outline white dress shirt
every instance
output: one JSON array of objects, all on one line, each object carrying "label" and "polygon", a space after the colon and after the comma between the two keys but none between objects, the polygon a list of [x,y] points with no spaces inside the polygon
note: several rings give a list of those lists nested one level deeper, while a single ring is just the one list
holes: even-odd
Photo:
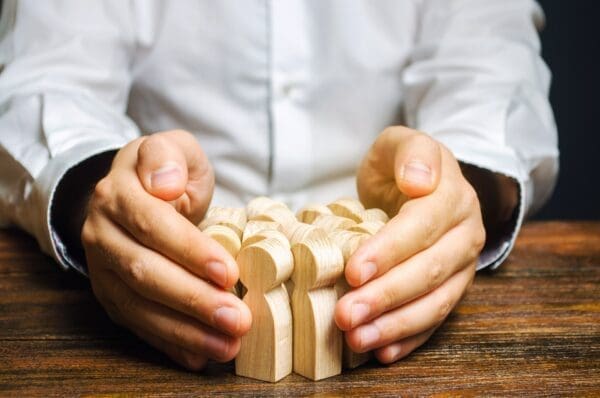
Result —
[{"label": "white dress shirt", "polygon": [[515,178],[520,187],[520,202],[512,234],[491,247],[480,259],[480,266],[496,266],[507,256],[525,214],[541,205],[551,193],[558,169],[557,130],[547,98],[551,75],[539,55],[540,45],[536,29],[543,23],[543,12],[533,0],[324,0],[254,1],[68,0],[5,0],[0,30],[0,223],[17,225],[34,235],[42,248],[65,266],[70,262],[59,236],[53,232],[50,208],[57,185],[66,171],[93,155],[118,148],[140,135],[179,127],[194,133],[215,168],[217,186],[213,204],[241,205],[255,195],[269,195],[296,208],[308,202],[327,202],[341,196],[355,195],[355,173],[359,162],[384,127],[401,124],[424,131],[450,148],[459,160]]}]

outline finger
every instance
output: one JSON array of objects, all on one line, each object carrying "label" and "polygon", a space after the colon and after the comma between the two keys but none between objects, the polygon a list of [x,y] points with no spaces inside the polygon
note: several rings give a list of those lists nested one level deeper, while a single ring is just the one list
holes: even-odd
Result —
[{"label": "finger", "polygon": [[384,347],[374,350],[374,354],[378,361],[384,364],[390,364],[399,360],[407,356],[416,349],[425,343],[437,329],[437,326],[426,331],[390,344]]},{"label": "finger", "polygon": [[135,331],[143,331],[154,334],[169,343],[174,344],[188,351],[204,354],[212,359],[223,362],[231,360],[239,352],[240,339],[224,335],[213,330],[195,320],[136,294],[113,273],[108,271],[102,274],[97,282],[108,292],[107,298],[118,314],[118,322]]},{"label": "finger", "polygon": [[167,258],[135,242],[117,226],[104,218],[95,222],[104,232],[103,236],[96,241],[95,250],[100,250],[99,257],[111,259],[106,265],[119,275],[128,286],[147,299],[160,303],[177,311],[188,315],[221,332],[234,336],[240,336],[246,333],[251,325],[251,314],[247,306],[233,294],[216,287],[192,274]]},{"label": "finger", "polygon": [[146,191],[158,198],[168,201],[176,201],[178,210],[196,223],[202,218],[211,200],[214,186],[214,175],[209,162],[201,147],[193,136],[187,132],[178,130],[153,134],[141,142],[137,151],[137,174]]},{"label": "finger", "polygon": [[394,165],[395,177],[397,186],[400,191],[410,198],[420,197],[429,194],[435,190],[438,185],[441,173],[441,149],[439,144],[430,137],[425,134],[409,129],[403,129],[399,130],[394,130],[393,137],[389,138],[395,145]]},{"label": "finger", "polygon": [[356,352],[365,352],[423,332],[439,324],[443,321],[458,302],[470,284],[474,274],[475,265],[473,264],[453,276],[441,286],[432,292],[401,307],[387,313],[369,323],[346,332],[346,339],[351,349]]},{"label": "finger", "polygon": [[453,228],[432,246],[408,259],[403,263],[392,268],[385,274],[346,294],[338,301],[335,312],[336,322],[342,330],[350,330],[387,312],[419,297],[435,289],[457,272],[475,262],[483,244],[483,239],[474,228],[478,228],[478,224],[469,220]]},{"label": "finger", "polygon": [[[136,185],[127,171],[120,171],[110,178],[103,179],[96,186],[94,196],[94,204],[101,213],[105,214],[121,226],[138,241],[147,247],[163,254],[201,278],[209,279],[221,287],[228,288],[234,285],[239,277],[239,272],[236,262],[226,249],[217,242],[201,232],[197,227],[180,214],[169,204],[146,193],[140,184]],[[121,189],[126,185],[130,189]]]},{"label": "finger", "polygon": [[205,355],[189,351],[181,347],[171,343],[149,332],[139,329],[141,330],[132,330],[132,332],[158,350],[163,352],[174,361],[188,370],[199,371],[205,368],[208,359]]},{"label": "finger", "polygon": [[412,200],[404,204],[396,216],[395,216],[372,237],[363,243],[349,259],[345,271],[346,279],[351,286],[357,287],[362,285],[368,281],[385,273],[391,268],[417,253],[431,246],[442,236],[466,217],[468,210],[458,208],[457,189],[438,190],[434,194]]}]

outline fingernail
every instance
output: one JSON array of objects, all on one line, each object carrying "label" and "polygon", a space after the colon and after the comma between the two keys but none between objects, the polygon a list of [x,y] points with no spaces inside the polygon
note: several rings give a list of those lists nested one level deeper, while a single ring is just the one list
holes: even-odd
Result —
[{"label": "fingernail", "polygon": [[427,185],[431,184],[432,180],[431,170],[429,166],[419,161],[410,161],[402,166],[401,175],[401,179],[414,183]]},{"label": "fingernail", "polygon": [[353,303],[351,307],[351,328],[353,329],[359,325],[369,316],[370,311],[370,307],[368,304],[357,302],[359,303]]},{"label": "fingernail", "polygon": [[399,357],[401,353],[401,345],[399,344],[393,344],[395,345],[391,345],[388,349],[388,351],[390,358],[390,362],[395,362]]},{"label": "fingernail", "polygon": [[369,263],[365,263],[361,266],[360,273],[360,283],[361,285],[372,278],[376,273],[377,272],[377,268],[376,264],[372,262],[367,262]]},{"label": "fingernail", "polygon": [[223,338],[217,337],[206,333],[204,340],[207,349],[217,358],[223,358],[227,356],[229,348],[229,338]]},{"label": "fingernail", "polygon": [[235,333],[239,330],[240,318],[240,311],[235,308],[224,306],[217,308],[214,314],[214,319],[217,326],[222,329],[229,333]]},{"label": "fingernail", "polygon": [[380,333],[377,327],[373,325],[366,325],[361,329],[360,334],[360,343],[361,349],[365,349],[370,347],[376,343],[380,338]]},{"label": "fingernail", "polygon": [[176,184],[181,178],[181,173],[180,169],[176,166],[172,165],[167,165],[155,171],[151,174],[151,186],[153,189],[160,188],[171,185]]},{"label": "fingernail", "polygon": [[207,264],[207,275],[212,281],[221,286],[224,286],[227,282],[227,270],[225,265],[219,262],[211,262]]}]

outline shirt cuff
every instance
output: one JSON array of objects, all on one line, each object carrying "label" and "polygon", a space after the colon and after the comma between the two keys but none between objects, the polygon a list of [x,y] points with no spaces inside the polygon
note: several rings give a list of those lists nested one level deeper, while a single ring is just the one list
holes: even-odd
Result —
[{"label": "shirt cuff", "polygon": [[42,251],[50,255],[65,269],[72,268],[83,274],[87,274],[85,266],[74,261],[68,254],[67,249],[53,227],[52,212],[52,205],[55,198],[56,190],[65,174],[72,168],[80,164],[87,159],[104,152],[117,150],[124,146],[125,142],[109,140],[98,141],[82,143],[65,153],[59,155],[52,159],[36,180],[32,191],[30,210],[35,215],[34,219],[41,220],[34,227],[33,233],[37,239]]},{"label": "shirt cuff", "polygon": [[478,259],[477,270],[486,268],[495,269],[503,263],[509,255],[513,248],[517,237],[525,217],[525,184],[523,181],[515,180],[518,184],[519,196],[519,200],[516,211],[513,214],[513,216],[509,223],[509,228],[506,229],[506,233],[495,238],[495,240],[487,242]]},{"label": "shirt cuff", "polygon": [[530,193],[533,189],[532,182],[529,178],[529,173],[525,171],[517,155],[508,148],[501,146],[494,146],[480,141],[454,135],[443,135],[436,138],[450,149],[454,155],[460,162],[478,167],[510,178],[518,184],[518,205],[504,233],[496,236],[493,241],[487,241],[484,248],[480,254],[477,265],[477,271],[486,268],[495,269],[503,263],[509,255],[514,246],[517,237],[531,204]]}]

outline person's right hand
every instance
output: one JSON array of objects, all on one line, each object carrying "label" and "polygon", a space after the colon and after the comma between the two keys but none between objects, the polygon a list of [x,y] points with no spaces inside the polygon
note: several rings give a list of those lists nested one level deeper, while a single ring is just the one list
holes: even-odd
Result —
[{"label": "person's right hand", "polygon": [[214,187],[213,171],[202,149],[190,133],[174,130],[140,138],[131,142],[117,153],[108,175],[98,182],[89,202],[87,215],[81,235],[86,256],[90,280],[96,297],[114,321],[126,327],[188,369],[198,370],[204,367],[208,358],[220,361],[229,361],[237,355],[240,345],[240,337],[250,329],[251,313],[245,304],[226,290],[238,281],[238,269],[235,261],[222,246],[202,233],[196,226],[203,216],[211,200]]}]

